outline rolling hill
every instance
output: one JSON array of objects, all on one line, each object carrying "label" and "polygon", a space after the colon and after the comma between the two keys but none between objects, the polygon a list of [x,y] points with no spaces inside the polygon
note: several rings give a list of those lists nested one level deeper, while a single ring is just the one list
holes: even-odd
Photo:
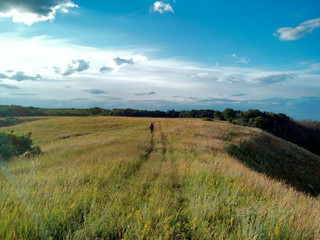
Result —
[{"label": "rolling hill", "polygon": [[[18,133],[32,132],[35,143],[39,145],[43,151],[41,155],[29,158],[22,157],[1,163],[0,186],[0,239],[320,239],[320,157],[298,146],[258,129],[234,125],[219,121],[203,121],[199,119],[164,119],[116,117],[34,117],[30,120],[11,127],[0,128],[4,131],[13,130]],[[155,133],[151,136],[148,127],[152,120],[155,124]]]}]

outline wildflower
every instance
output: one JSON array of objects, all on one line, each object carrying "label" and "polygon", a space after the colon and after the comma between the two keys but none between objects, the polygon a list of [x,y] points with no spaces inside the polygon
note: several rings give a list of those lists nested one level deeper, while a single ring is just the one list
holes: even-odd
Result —
[{"label": "wildflower", "polygon": [[177,227],[180,228],[181,226],[181,222],[179,220],[177,223]]},{"label": "wildflower", "polygon": [[146,232],[149,231],[149,230],[151,226],[151,221],[150,220],[146,222],[144,226],[144,229]]},{"label": "wildflower", "polygon": [[140,216],[140,210],[138,210],[140,209],[136,210],[135,214],[137,218],[138,217]]},{"label": "wildflower", "polygon": [[192,229],[195,229],[197,224],[197,219],[195,216],[192,221]]},{"label": "wildflower", "polygon": [[169,224],[166,224],[164,227],[164,231],[167,231],[169,228]]},{"label": "wildflower", "polygon": [[126,220],[128,220],[132,217],[132,213],[129,213],[126,218]]}]

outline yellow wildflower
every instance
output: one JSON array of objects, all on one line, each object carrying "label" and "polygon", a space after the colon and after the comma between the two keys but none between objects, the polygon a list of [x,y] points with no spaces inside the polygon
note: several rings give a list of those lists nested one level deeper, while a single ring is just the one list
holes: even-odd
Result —
[{"label": "yellow wildflower", "polygon": [[195,216],[192,221],[192,229],[195,229],[197,224],[197,219]]},{"label": "yellow wildflower", "polygon": [[128,220],[132,217],[132,213],[129,213],[126,218],[126,220]]}]

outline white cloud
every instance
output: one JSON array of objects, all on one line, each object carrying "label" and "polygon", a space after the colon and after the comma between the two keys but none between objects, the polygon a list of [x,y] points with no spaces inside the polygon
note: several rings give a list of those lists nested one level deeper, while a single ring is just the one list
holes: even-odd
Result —
[{"label": "white cloud", "polygon": [[151,8],[151,11],[156,12],[158,12],[162,14],[165,12],[170,12],[174,13],[174,11],[170,3],[165,3],[161,1],[156,1]]},{"label": "white cloud", "polygon": [[318,19],[314,19],[301,23],[299,26],[295,27],[287,27],[279,28],[274,35],[274,36],[278,37],[281,41],[290,41],[297,40],[313,32],[313,30],[320,27],[320,18],[316,18]]},{"label": "white cloud", "polygon": [[29,26],[36,22],[47,21],[53,21],[55,18],[57,12],[61,12],[66,13],[69,11],[69,8],[79,7],[70,0],[58,0],[54,1],[50,0],[26,1],[16,0],[1,0],[0,7],[0,17],[11,18],[14,23],[23,23]]},{"label": "white cloud", "polygon": [[[49,106],[76,106],[103,106],[107,102],[114,107],[131,106],[137,101],[147,101],[141,107],[149,105],[151,109],[157,108],[156,102],[167,102],[181,104],[200,104],[204,103],[203,99],[223,99],[230,98],[234,100],[253,100],[257,101],[275,96],[282,96],[286,98],[298,98],[304,96],[319,96],[320,89],[319,72],[305,64],[299,71],[274,71],[244,66],[216,66],[206,67],[199,63],[173,58],[160,59],[156,58],[147,59],[145,51],[140,49],[128,49],[119,50],[100,48],[94,48],[73,44],[66,40],[56,40],[45,37],[40,37],[24,39],[11,36],[0,36],[0,53],[6,57],[0,58],[0,69],[1,89],[14,89],[9,91],[1,91],[0,105],[7,99],[7,103],[26,104],[34,105],[40,103]],[[114,58],[130,60],[136,64],[124,64],[119,66],[115,63]],[[69,69],[74,73],[71,78],[65,71]],[[53,67],[58,67],[56,74]],[[17,91],[20,95],[12,95]],[[84,99],[79,101],[79,95]],[[81,74],[75,73],[82,70]],[[101,68],[106,65],[106,69]],[[83,98],[84,94],[87,99]]]},{"label": "white cloud", "polygon": [[145,56],[140,54],[136,54],[132,56],[132,60],[136,63],[143,62],[147,61],[149,59]]},{"label": "white cloud", "polygon": [[206,78],[210,75],[206,72],[201,72],[194,75],[190,75],[195,78],[197,77],[198,78]]},{"label": "white cloud", "polygon": [[246,57],[240,57],[235,54],[232,54],[232,57],[235,58],[237,63],[249,64],[248,63],[252,60],[250,58]]}]

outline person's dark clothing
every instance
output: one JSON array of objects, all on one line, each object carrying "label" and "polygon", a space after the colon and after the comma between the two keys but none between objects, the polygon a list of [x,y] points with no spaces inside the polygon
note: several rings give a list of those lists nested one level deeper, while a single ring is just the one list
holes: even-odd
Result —
[{"label": "person's dark clothing", "polygon": [[152,122],[149,127],[151,132],[152,134],[154,130],[154,124]]}]

